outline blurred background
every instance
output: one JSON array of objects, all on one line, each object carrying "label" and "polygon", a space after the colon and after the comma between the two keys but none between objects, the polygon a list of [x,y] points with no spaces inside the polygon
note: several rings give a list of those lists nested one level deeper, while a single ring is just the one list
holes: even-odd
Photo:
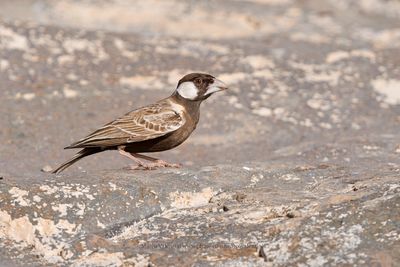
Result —
[{"label": "blurred background", "polygon": [[[145,1],[23,0],[0,0],[0,266],[29,266],[70,264],[74,266],[212,266],[399,266],[400,258],[400,179],[400,0],[149,0]],[[85,158],[57,177],[40,171],[54,167],[71,157],[75,151],[62,149],[106,123],[131,110],[169,96],[182,76],[193,71],[207,72],[226,82],[231,89],[215,95],[202,104],[200,123],[190,138],[176,149],[154,155],[167,161],[183,163],[183,168],[133,172],[121,169],[131,163],[116,152],[107,152]]]},{"label": "blurred background", "polygon": [[[400,78],[400,2],[395,0],[325,1],[310,0],[178,1],[82,1],[64,0],[60,1],[28,0],[13,1],[1,0],[0,5],[0,35],[1,137],[0,169],[7,173],[35,173],[48,164],[53,167],[72,155],[74,151],[62,151],[64,147],[102,125],[128,111],[167,96],[173,91],[180,77],[192,71],[207,72],[219,77],[231,86],[231,90],[211,98],[203,105],[201,121],[195,134],[179,148],[159,155],[167,160],[177,161],[189,166],[273,160],[291,156],[314,161],[337,161],[352,162],[351,158],[361,151],[372,153],[362,148],[386,147],[392,152],[396,150],[399,124]],[[103,168],[120,168],[128,163],[114,152],[108,152],[85,159],[75,166],[84,170]]]}]

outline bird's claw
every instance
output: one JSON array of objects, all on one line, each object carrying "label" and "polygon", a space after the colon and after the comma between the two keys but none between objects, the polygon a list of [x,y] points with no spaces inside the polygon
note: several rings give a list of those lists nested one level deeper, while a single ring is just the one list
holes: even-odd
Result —
[{"label": "bird's claw", "polygon": [[159,167],[166,167],[177,168],[181,168],[182,166],[181,164],[177,163],[169,163],[162,160],[158,160],[154,163],[158,164]]}]

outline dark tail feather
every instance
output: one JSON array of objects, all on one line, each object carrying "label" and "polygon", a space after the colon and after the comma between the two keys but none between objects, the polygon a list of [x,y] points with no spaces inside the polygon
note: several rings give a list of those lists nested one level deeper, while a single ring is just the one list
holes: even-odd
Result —
[{"label": "dark tail feather", "polygon": [[85,157],[102,151],[102,149],[98,148],[85,148],[81,150],[76,154],[74,155],[75,156],[57,168],[51,171],[52,173],[57,174],[61,172],[76,162]]}]

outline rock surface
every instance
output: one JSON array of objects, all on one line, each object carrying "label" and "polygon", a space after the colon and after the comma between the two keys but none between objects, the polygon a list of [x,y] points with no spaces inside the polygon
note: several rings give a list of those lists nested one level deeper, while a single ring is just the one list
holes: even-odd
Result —
[{"label": "rock surface", "polygon": [[[287,0],[209,1],[205,2],[152,0],[138,3],[134,1],[26,1],[20,5],[4,0],[0,12],[0,261],[5,266],[65,265],[72,266],[145,266],[149,265],[296,266],[398,266],[400,262],[400,58],[400,1]],[[175,150],[157,154],[164,159],[183,163],[185,168],[148,171],[129,171],[122,169],[128,162],[113,152],[88,157],[57,177],[41,172],[66,160],[74,152],[61,149],[103,124],[132,109],[170,95],[181,75],[192,71],[202,71],[212,73],[230,85],[230,91],[212,97],[203,105],[200,124],[189,140]]]}]

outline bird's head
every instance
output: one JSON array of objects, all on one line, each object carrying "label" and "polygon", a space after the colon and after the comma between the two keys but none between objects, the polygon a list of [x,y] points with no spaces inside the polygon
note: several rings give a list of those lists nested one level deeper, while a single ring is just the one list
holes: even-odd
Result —
[{"label": "bird's head", "polygon": [[206,99],[214,93],[220,91],[227,89],[227,85],[221,81],[212,76],[212,75],[200,73],[193,73],[185,75],[182,79],[179,80],[176,90],[176,93],[182,97],[188,100],[195,101],[201,101]]}]

